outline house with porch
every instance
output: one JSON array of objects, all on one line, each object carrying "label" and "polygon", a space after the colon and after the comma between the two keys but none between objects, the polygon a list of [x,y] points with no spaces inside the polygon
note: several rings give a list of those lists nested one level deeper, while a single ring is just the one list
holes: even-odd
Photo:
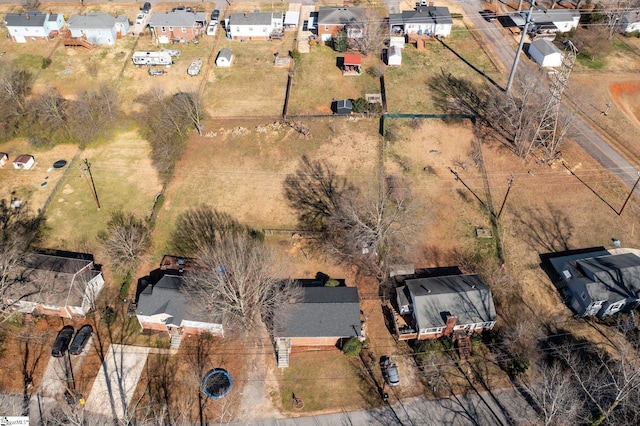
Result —
[{"label": "house with porch", "polygon": [[61,14],[43,13],[36,10],[30,10],[24,13],[8,13],[5,17],[5,25],[7,29],[9,38],[13,41],[19,43],[25,43],[29,41],[45,40],[49,40],[58,36],[65,26],[64,16]]},{"label": "house with porch", "polygon": [[243,12],[232,13],[228,19],[227,30],[233,40],[269,40],[272,34],[284,31],[284,18],[282,13],[264,13],[256,11],[251,13]]},{"label": "house with porch", "polygon": [[148,24],[155,39],[156,43],[161,44],[191,42],[206,34],[207,23],[208,15],[204,12],[192,12],[184,10],[176,10],[171,12],[159,12],[153,13],[149,19]]},{"label": "house with porch", "polygon": [[187,335],[209,333],[215,336],[224,336],[224,331],[222,321],[222,315],[217,316],[205,315],[190,309],[191,302],[188,295],[183,290],[185,276],[197,266],[194,260],[173,256],[164,256],[159,268],[153,271],[147,276],[139,279],[133,310],[134,311],[143,331],[155,331],[166,332],[171,338],[171,348],[176,349],[180,346],[183,337]]},{"label": "house with porch", "polygon": [[413,34],[440,37],[448,37],[451,32],[453,22],[448,8],[441,6],[423,6],[419,5],[413,10],[405,10],[400,13],[390,14],[389,19],[390,30],[392,36],[407,35]]},{"label": "house with porch", "polygon": [[563,293],[567,305],[580,317],[596,316],[601,319],[621,311],[628,312],[640,306],[640,250],[627,248],[605,249],[600,247],[591,249],[562,253],[556,256],[552,255],[546,255],[556,274],[556,285]]},{"label": "house with porch", "polygon": [[277,354],[279,367],[288,367],[291,352],[303,351],[311,349],[316,350],[320,348],[340,348],[344,340],[354,337],[364,340],[364,331],[357,288],[344,286],[332,287],[325,287],[320,283],[303,285],[301,295],[277,312],[274,319],[273,336]]},{"label": "house with porch", "polygon": [[367,23],[366,12],[364,8],[356,7],[341,7],[323,6],[319,8],[317,18],[317,36],[324,42],[330,41],[341,31],[345,31],[349,39],[358,38],[362,36],[362,30]]},{"label": "house with porch", "polygon": [[620,24],[622,29],[625,33],[631,33],[636,31],[640,31],[640,11],[631,11],[622,16],[620,20]]},{"label": "house with porch", "polygon": [[104,279],[100,270],[94,263],[93,255],[89,254],[52,250],[44,250],[33,253],[29,253],[22,258],[15,269],[11,271],[7,290],[4,294],[7,303],[12,309],[24,313],[38,313],[44,315],[49,315],[72,319],[83,317],[95,307],[95,300],[104,286]]},{"label": "house with porch", "polygon": [[413,277],[406,278],[403,285],[396,288],[397,303],[399,310],[399,315],[404,319],[405,327],[397,329],[398,338],[402,340],[417,339],[421,340],[438,338],[444,336],[452,336],[453,340],[466,338],[471,334],[492,329],[496,322],[496,313],[491,291],[478,274],[456,274],[443,276]]},{"label": "house with porch", "polygon": [[126,35],[129,29],[129,22],[126,15],[120,15],[116,16],[105,13],[87,13],[79,15],[73,15],[69,18],[68,25],[71,39],[80,39],[84,40],[92,45],[114,45],[116,41]]}]

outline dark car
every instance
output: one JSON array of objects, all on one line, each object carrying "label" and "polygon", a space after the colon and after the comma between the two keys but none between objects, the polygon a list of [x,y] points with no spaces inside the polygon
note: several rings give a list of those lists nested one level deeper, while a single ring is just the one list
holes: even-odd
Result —
[{"label": "dark car", "polygon": [[497,19],[497,15],[494,11],[487,9],[484,10],[480,12],[480,14],[486,21],[491,22],[495,21]]},{"label": "dark car", "polygon": [[62,328],[59,332],[53,345],[52,350],[52,357],[62,357],[66,351],[73,336],[74,330],[73,326],[67,325]]},{"label": "dark car", "polygon": [[87,324],[81,327],[76,334],[70,346],[69,350],[72,355],[78,355],[81,353],[92,334],[92,326]]},{"label": "dark car", "polygon": [[146,14],[150,12],[151,6],[150,2],[145,2],[141,8],[140,7],[140,11],[141,11]]},{"label": "dark car", "polygon": [[214,9],[211,14],[211,22],[216,22],[219,20],[220,14],[220,10],[216,9]]}]

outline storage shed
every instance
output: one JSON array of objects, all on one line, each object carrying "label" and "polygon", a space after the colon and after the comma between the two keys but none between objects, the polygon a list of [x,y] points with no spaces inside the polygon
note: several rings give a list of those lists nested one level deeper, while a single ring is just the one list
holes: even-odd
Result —
[{"label": "storage shed", "polygon": [[402,62],[402,49],[395,45],[391,45],[387,50],[387,65],[392,66],[400,66]]},{"label": "storage shed", "polygon": [[21,169],[28,170],[32,168],[35,164],[35,159],[32,155],[22,154],[24,155],[20,155],[14,159],[13,164],[13,165],[15,169]]},{"label": "storage shed", "polygon": [[351,114],[353,108],[353,104],[351,100],[349,99],[344,99],[342,100],[338,100],[333,102],[332,107],[333,112],[336,114],[342,115],[346,115]]},{"label": "storage shed", "polygon": [[562,64],[563,54],[553,43],[546,39],[538,39],[531,43],[529,49],[529,55],[542,67],[557,67]]},{"label": "storage shed", "polygon": [[7,159],[8,161],[8,154],[3,152],[0,152],[0,167],[4,166],[6,162]]},{"label": "storage shed", "polygon": [[230,67],[233,59],[233,55],[230,49],[226,48],[222,48],[224,49],[221,49],[217,56],[216,61],[216,66],[219,67]]}]

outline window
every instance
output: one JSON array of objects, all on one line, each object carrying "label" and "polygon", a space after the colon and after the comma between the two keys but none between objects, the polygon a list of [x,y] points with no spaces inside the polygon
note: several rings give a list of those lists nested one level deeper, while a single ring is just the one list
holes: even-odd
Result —
[{"label": "window", "polygon": [[611,312],[616,312],[622,308],[626,302],[622,301],[613,304],[609,306],[608,311]]},{"label": "window", "polygon": [[493,322],[486,322],[482,323],[482,328],[491,328],[493,326]]},{"label": "window", "polygon": [[171,26],[168,27],[169,31],[173,31],[173,27]]},{"label": "window", "polygon": [[329,25],[325,25],[324,28],[325,31],[328,31],[329,29]]},{"label": "window", "polygon": [[253,32],[253,27],[249,27],[248,30],[249,32]]},{"label": "window", "polygon": [[583,292],[581,295],[582,300],[585,301],[586,301],[587,297],[586,293]]},{"label": "window", "polygon": [[186,27],[182,27],[181,29],[182,33],[186,33],[187,31]]},{"label": "window", "polygon": [[162,26],[161,28],[161,32],[165,32],[166,31],[166,27]]}]

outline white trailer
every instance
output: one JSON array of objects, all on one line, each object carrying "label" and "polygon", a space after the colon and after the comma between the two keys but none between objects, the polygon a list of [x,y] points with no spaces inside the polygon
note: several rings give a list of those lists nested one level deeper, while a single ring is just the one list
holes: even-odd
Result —
[{"label": "white trailer", "polygon": [[171,65],[173,62],[172,56],[169,52],[163,51],[158,52],[146,51],[138,51],[133,53],[132,60],[135,65],[144,65],[148,66],[161,65]]}]

